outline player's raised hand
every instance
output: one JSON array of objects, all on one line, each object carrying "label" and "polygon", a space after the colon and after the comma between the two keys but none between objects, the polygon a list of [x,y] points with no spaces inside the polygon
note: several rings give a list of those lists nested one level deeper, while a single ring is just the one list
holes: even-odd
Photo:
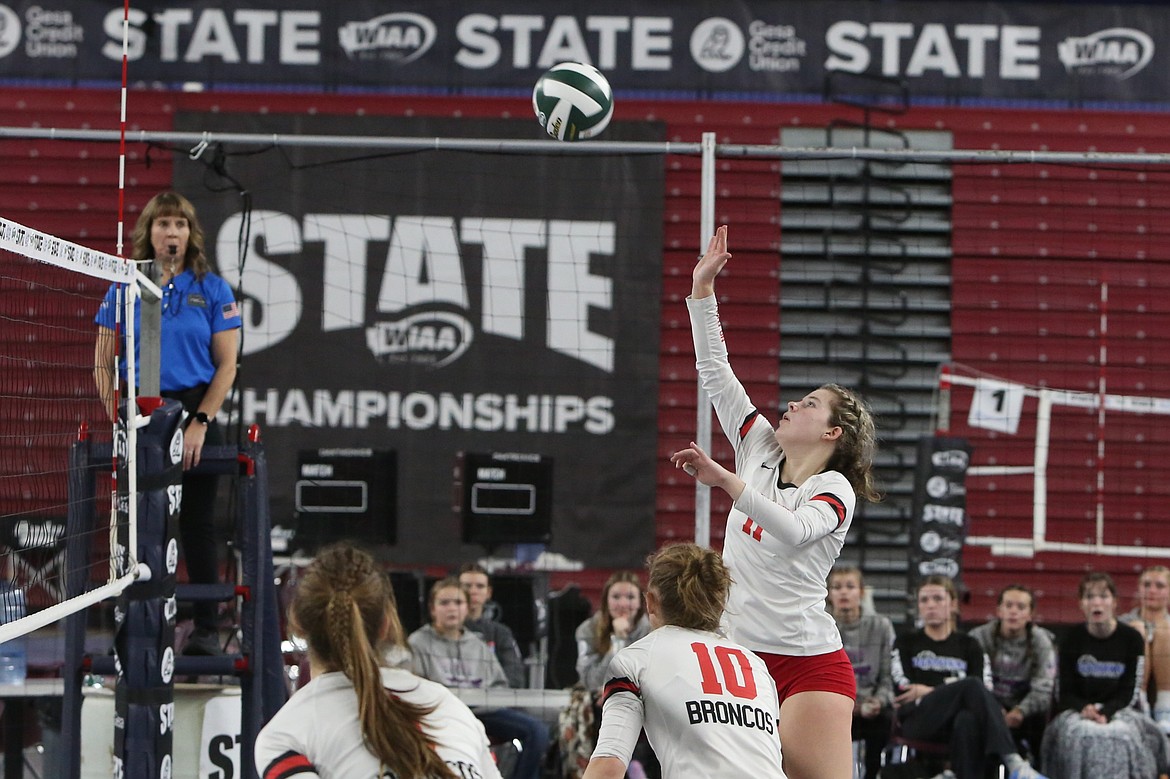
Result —
[{"label": "player's raised hand", "polygon": [[670,459],[673,464],[707,486],[724,489],[733,499],[737,499],[744,488],[744,483],[733,473],[714,460],[696,442],[691,442],[689,447],[672,454]]},{"label": "player's raised hand", "polygon": [[710,239],[705,253],[699,260],[692,272],[693,281],[692,297],[696,299],[707,297],[714,294],[714,280],[732,256],[727,249],[727,225],[721,225]]}]

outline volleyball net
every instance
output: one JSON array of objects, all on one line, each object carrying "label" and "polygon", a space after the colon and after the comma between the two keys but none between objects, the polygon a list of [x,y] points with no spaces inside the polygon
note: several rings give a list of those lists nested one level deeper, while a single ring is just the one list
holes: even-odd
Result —
[{"label": "volleyball net", "polygon": [[[942,427],[969,440],[973,451],[965,504],[963,575],[984,602],[1007,575],[1029,580],[1041,569],[1063,584],[1089,565],[1123,574],[1170,547],[1157,522],[1170,480],[1158,451],[1167,441],[1164,413],[1170,387],[1163,322],[1170,311],[1170,241],[1158,213],[1170,199],[1170,157],[1154,154],[953,150],[950,133],[909,131],[895,135],[837,128],[782,128],[776,147],[714,146],[709,160],[689,148],[660,149],[664,180],[658,452],[668,452],[690,437],[707,408],[694,391],[689,327],[681,312],[695,253],[714,224],[729,222],[735,259],[717,284],[731,362],[764,413],[828,380],[859,388],[877,412],[881,440],[877,463],[887,501],[864,507],[846,550],[893,599],[905,590],[906,526],[912,510],[915,443]],[[253,362],[277,353],[284,310],[308,318],[308,297],[290,294],[294,275],[301,291],[323,287],[321,326],[339,335],[365,324],[377,278],[380,306],[416,304],[459,286],[433,274],[436,268],[460,269],[483,281],[482,307],[528,295],[523,277],[492,274],[492,263],[521,247],[543,248],[514,221],[492,221],[499,240],[486,240],[482,214],[508,214],[508,203],[488,206],[485,197],[525,170],[527,150],[463,138],[447,179],[459,181],[458,191],[417,184],[438,167],[428,151],[370,153],[357,171],[340,149],[296,152],[288,162],[276,150],[227,163],[250,184],[255,212],[252,265],[243,273],[225,272],[268,312],[247,335]],[[689,483],[664,469],[656,482],[659,541],[696,533]],[[326,171],[352,202],[353,217],[328,217],[276,189]],[[266,397],[243,388],[243,414],[294,410],[278,424],[309,428],[329,416],[264,382]],[[399,429],[445,419],[441,397],[430,407],[413,395],[363,410]],[[219,240],[221,268],[230,255],[244,215],[222,197],[200,209]],[[492,318],[477,319],[472,296],[470,321],[499,334],[528,332],[548,312],[571,318],[574,307],[516,307],[508,331]],[[1019,423],[999,428],[987,402],[1000,391],[1019,408]],[[937,425],[938,366],[952,366],[947,426]],[[474,207],[478,220],[453,225],[416,215],[449,213]],[[727,503],[711,495],[712,537],[718,544]],[[512,370],[537,382],[545,363],[526,359]],[[1074,617],[1065,598],[1049,597],[1049,616]],[[600,144],[581,154],[633,155],[639,151]],[[331,407],[363,411],[358,398],[334,394]],[[587,209],[599,184],[578,186],[574,197]],[[589,333],[588,313],[564,326],[570,332]],[[717,434],[711,450],[726,461],[730,454]],[[324,275],[309,260],[318,250],[324,244]],[[409,203],[397,204],[390,189],[410,191]],[[178,179],[194,184],[197,176],[177,166]],[[299,329],[298,351],[310,334]],[[483,243],[482,258],[467,249]],[[622,196],[609,184],[606,198]]]},{"label": "volleyball net", "polygon": [[[594,141],[576,146],[501,141],[509,122],[489,122],[483,138],[459,137],[460,122],[398,124],[385,117],[277,117],[252,113],[244,117],[185,115],[180,124],[196,132],[159,134],[150,142],[183,151],[162,167],[132,169],[151,185],[135,201],[173,185],[196,203],[218,271],[234,287],[245,322],[241,386],[224,408],[235,423],[263,425],[274,443],[273,516],[292,517],[300,448],[400,447],[397,502],[403,515],[432,518],[425,534],[406,527],[396,542],[404,558],[459,533],[446,496],[433,489],[438,471],[449,472],[451,454],[474,435],[525,451],[550,442],[565,463],[602,453],[557,485],[559,503],[598,511],[599,521],[553,522],[565,548],[630,549],[631,516],[651,518],[657,543],[695,536],[700,513],[711,519],[711,542],[720,544],[727,502],[717,493],[702,507],[693,483],[662,464],[666,454],[692,439],[708,408],[696,391],[689,325],[683,313],[695,255],[718,222],[731,224],[734,259],[718,282],[731,363],[765,413],[829,380],[857,387],[875,407],[881,437],[877,465],[887,500],[864,507],[844,552],[891,601],[903,597],[917,442],[939,429],[939,365],[953,366],[946,428],[972,442],[963,565],[980,598],[1006,576],[1061,572],[1061,587],[1089,565],[1127,573],[1151,550],[1170,546],[1158,523],[1170,474],[1158,452],[1167,439],[1157,399],[1170,398],[1164,322],[1170,313],[1170,234],[1159,216],[1170,201],[1170,156],[1156,153],[961,150],[950,131],[791,126],[769,130],[780,142],[756,146],[711,143],[709,159],[698,144]],[[997,430],[986,401],[1022,398],[1020,424]],[[1111,138],[1110,148],[1158,147],[1157,139],[1129,139],[1122,127]],[[1051,148],[1074,149],[1085,137],[1066,133]],[[727,462],[730,449],[715,434],[712,453]],[[227,175],[249,196],[224,193]],[[249,134],[260,123],[289,135]],[[634,415],[601,398],[639,404]],[[1050,391],[1050,411],[1040,415],[1042,391]],[[1034,469],[1038,451],[1048,455],[1041,474]],[[568,376],[562,389],[550,380],[558,371]],[[1034,435],[1045,418],[1047,443]]]},{"label": "volleyball net", "polygon": [[[658,454],[688,442],[708,413],[694,386],[691,340],[684,310],[694,258],[716,223],[730,224],[733,259],[717,285],[731,363],[764,414],[828,381],[858,388],[877,413],[880,441],[876,465],[887,500],[863,507],[844,551],[891,602],[905,593],[907,534],[913,511],[916,445],[940,427],[936,402],[939,365],[953,365],[948,431],[969,440],[972,452],[963,519],[962,576],[983,609],[1007,576],[1037,582],[1046,593],[1046,615],[1072,619],[1075,605],[1059,594],[1087,565],[1124,574],[1170,541],[1156,526],[1170,477],[1157,452],[1167,439],[1157,399],[1170,397],[1163,322],[1170,311],[1170,242],[1158,212],[1170,199],[1170,159],[1162,155],[954,150],[949,132],[877,133],[845,128],[785,127],[773,147],[712,146],[709,157],[689,148],[590,146],[581,156],[629,160],[653,150],[664,173],[658,330]],[[430,142],[459,144],[449,161],[430,149],[373,150],[358,157],[343,147],[298,149],[290,136],[291,151],[235,156],[226,142],[227,167],[247,183],[254,203],[250,265],[238,273],[230,266],[244,217],[232,198],[207,194],[199,205],[223,272],[242,288],[241,307],[264,306],[245,336],[245,354],[260,371],[289,343],[304,354],[315,334],[289,320],[313,321],[340,344],[347,331],[361,332],[380,309],[413,312],[442,299],[464,311],[476,334],[530,334],[548,316],[558,316],[566,333],[600,332],[587,306],[510,306],[505,328],[502,303],[532,298],[531,275],[550,242],[522,234],[520,221],[481,217],[548,214],[559,200],[547,193],[530,214],[491,198],[517,176],[557,192],[553,178],[527,173],[529,158],[549,150],[448,137]],[[442,393],[369,396],[302,391],[294,378],[281,390],[276,366],[264,381],[244,381],[239,410],[300,436],[325,423],[366,418],[400,440],[407,430],[475,428]],[[693,482],[664,468],[656,470],[657,541],[696,536],[701,513],[711,516],[710,541],[720,544],[727,501],[718,491],[697,511]],[[995,379],[1024,390],[1020,424],[996,430],[981,393],[963,380]],[[591,223],[618,219],[596,217],[598,190],[646,225],[658,215],[587,173],[571,195]],[[343,213],[300,194],[326,171],[351,210]],[[512,373],[535,387],[549,362],[540,358],[508,362]],[[556,291],[584,296],[577,284],[615,271],[582,267]],[[461,278],[480,281],[478,296],[443,298]],[[496,274],[503,258],[525,259],[529,276]],[[176,179],[193,191],[199,169],[177,160]],[[428,216],[472,211],[477,219],[447,222]],[[716,433],[710,450],[725,463],[731,452]],[[1037,452],[1048,452],[1040,472],[1013,472],[1013,466],[1034,467]],[[621,312],[621,283],[614,285],[613,312]],[[406,334],[391,343],[410,356]],[[633,334],[613,340],[619,350],[635,340]],[[354,352],[340,369],[364,364]],[[404,483],[403,506],[415,499]],[[618,314],[618,327],[638,312]],[[567,175],[559,160],[548,169]],[[1047,441],[1034,434],[1047,423]]]},{"label": "volleyball net", "polygon": [[[139,575],[130,544],[118,532],[132,534],[137,512],[136,501],[127,499],[133,484],[116,484],[115,457],[122,459],[122,473],[135,473],[134,420],[113,426],[94,386],[95,315],[111,282],[124,283],[128,302],[137,289],[134,264],[0,217],[0,398],[5,410],[0,417],[0,607],[6,624],[0,625],[0,642],[49,624],[119,592]],[[78,446],[110,453],[103,468],[78,470]],[[133,355],[134,331],[127,327],[129,354]]]}]

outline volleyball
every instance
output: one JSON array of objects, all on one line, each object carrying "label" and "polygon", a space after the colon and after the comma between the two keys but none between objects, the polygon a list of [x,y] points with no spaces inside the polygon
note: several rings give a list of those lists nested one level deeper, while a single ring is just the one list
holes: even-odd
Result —
[{"label": "volleyball", "polygon": [[608,126],[613,114],[612,90],[605,76],[593,66],[574,62],[567,62],[556,65],[544,73],[536,83],[533,93],[533,107],[541,125],[552,138],[565,141],[576,141],[596,137]]}]

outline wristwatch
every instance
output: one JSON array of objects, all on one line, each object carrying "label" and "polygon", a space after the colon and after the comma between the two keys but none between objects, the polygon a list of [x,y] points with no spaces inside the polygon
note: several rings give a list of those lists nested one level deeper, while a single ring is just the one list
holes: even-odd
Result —
[{"label": "wristwatch", "polygon": [[208,414],[202,411],[198,411],[192,416],[192,420],[201,424],[205,426],[209,426],[210,420]]}]

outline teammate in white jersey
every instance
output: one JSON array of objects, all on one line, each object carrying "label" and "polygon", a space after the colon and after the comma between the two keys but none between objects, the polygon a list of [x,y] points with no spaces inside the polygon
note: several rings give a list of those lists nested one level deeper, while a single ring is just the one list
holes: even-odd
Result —
[{"label": "teammate in white jersey", "polygon": [[741,777],[784,777],[778,735],[779,701],[766,665],[750,651],[716,633],[731,582],[730,575],[717,552],[690,544],[667,546],[651,558],[646,603],[653,632],[620,651],[611,662],[603,696],[603,713],[599,739],[583,779],[619,779],[624,776],[639,734],[643,728],[662,765],[662,779]]},{"label": "teammate in white jersey", "polygon": [[402,642],[402,631],[390,582],[368,554],[342,543],[322,550],[301,579],[290,614],[293,629],[308,641],[313,680],[298,691],[258,734],[253,758],[261,779],[339,779],[358,776],[373,779],[500,779],[483,727],[466,706],[442,685],[424,680],[407,671],[381,667],[377,645],[384,641]]},{"label": "teammate in white jersey", "polygon": [[826,579],[844,543],[858,496],[871,501],[881,498],[873,484],[872,465],[876,435],[871,413],[855,394],[837,384],[822,385],[799,401],[790,402],[775,429],[757,410],[729,365],[714,293],[714,280],[729,259],[726,225],[719,227],[693,272],[692,295],[687,299],[700,379],[735,450],[735,473],[717,463],[695,443],[671,456],[673,463],[709,486],[723,489],[733,501],[726,528],[723,554],[734,580],[724,617],[729,637],[762,656],[776,682],[782,709],[780,736],[784,748],[785,770],[792,779],[847,779],[851,774],[851,719],[856,690],[853,672],[833,618],[826,612]]}]

